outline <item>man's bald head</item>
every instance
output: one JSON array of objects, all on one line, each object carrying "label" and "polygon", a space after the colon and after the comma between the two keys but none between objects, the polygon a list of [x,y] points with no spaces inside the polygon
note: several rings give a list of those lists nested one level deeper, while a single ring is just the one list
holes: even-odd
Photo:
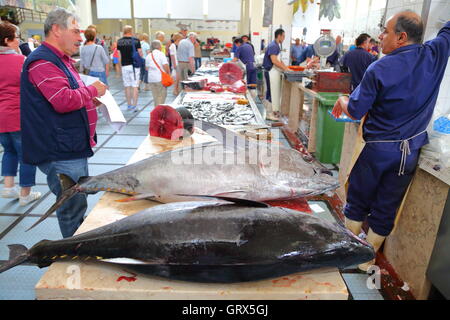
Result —
[{"label": "man's bald head", "polygon": [[396,33],[400,34],[400,33],[404,32],[408,35],[408,40],[413,43],[420,43],[422,40],[424,29],[424,25],[421,16],[414,12],[409,10],[398,13],[394,17],[395,21],[395,29]]},{"label": "man's bald head", "polygon": [[408,10],[409,11],[403,11],[396,14],[387,21],[383,32],[379,37],[383,53],[388,54],[401,47],[407,46],[408,45],[420,43],[422,40],[424,29],[422,20],[420,16],[412,11]]}]

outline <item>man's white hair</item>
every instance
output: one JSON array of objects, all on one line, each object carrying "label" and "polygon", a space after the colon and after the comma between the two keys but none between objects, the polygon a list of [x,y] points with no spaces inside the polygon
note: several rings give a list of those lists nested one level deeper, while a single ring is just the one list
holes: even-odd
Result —
[{"label": "man's white hair", "polygon": [[197,34],[195,32],[191,32],[188,34],[188,38],[193,38],[197,39]]},{"label": "man's white hair", "polygon": [[156,49],[160,50],[162,46],[161,41],[159,40],[153,40],[151,44],[151,49],[152,51]]},{"label": "man's white hair", "polygon": [[68,24],[70,19],[75,19],[73,20],[79,21],[79,17],[75,14],[63,8],[57,7],[49,13],[44,24],[44,32],[47,37],[48,35],[51,30],[53,25],[58,25],[64,29],[68,29]]}]

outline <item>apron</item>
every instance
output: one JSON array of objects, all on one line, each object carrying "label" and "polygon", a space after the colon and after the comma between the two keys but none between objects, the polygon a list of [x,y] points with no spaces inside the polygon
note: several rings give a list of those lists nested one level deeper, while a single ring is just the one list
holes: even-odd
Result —
[{"label": "apron", "polygon": [[[410,152],[409,145],[409,140],[410,140],[426,132],[426,130],[414,136],[404,140],[400,141],[376,141],[366,142],[363,137],[363,127],[367,119],[367,115],[362,118],[362,119],[359,127],[354,149],[345,183],[344,185],[346,193],[348,193],[349,180],[350,174],[357,162],[367,143],[384,143],[401,142],[402,158],[399,171],[399,176],[404,174],[406,163],[406,158]],[[403,211],[407,196],[408,196],[411,186],[414,180],[414,177],[413,179],[408,187],[398,210],[397,213],[392,233],[395,232],[399,219]]]},{"label": "apron", "polygon": [[[280,70],[279,70],[274,64],[269,72],[270,84],[271,93],[272,105],[272,111],[275,112],[279,112],[281,108],[280,109],[281,104],[281,100],[282,78],[282,74]],[[278,58],[281,62],[281,52],[278,56]]]}]

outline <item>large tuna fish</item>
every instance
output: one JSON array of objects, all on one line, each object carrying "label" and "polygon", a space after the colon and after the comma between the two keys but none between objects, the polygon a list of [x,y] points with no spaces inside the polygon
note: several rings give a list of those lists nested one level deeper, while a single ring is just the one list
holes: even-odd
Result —
[{"label": "large tuna fish", "polygon": [[212,124],[196,121],[196,124],[218,139],[219,143],[200,144],[155,155],[141,161],[98,176],[83,178],[76,183],[61,174],[61,183],[64,191],[60,198],[32,228],[41,222],[75,194],[80,193],[92,194],[102,191],[109,191],[132,195],[128,200],[151,199],[163,202],[186,201],[186,198],[178,198],[176,194],[193,194],[226,196],[257,201],[284,200],[322,194],[336,189],[339,185],[338,181],[325,169],[307,159],[300,152],[279,145],[248,141],[228,130]]},{"label": "large tuna fish", "polygon": [[223,201],[181,202],[162,205],[145,210],[116,222],[70,238],[56,241],[43,240],[29,250],[21,245],[11,245],[10,261],[0,267],[0,273],[23,263],[32,263],[44,268],[56,261],[99,261],[119,264],[143,273],[196,282],[239,282],[266,279],[323,267],[333,267],[342,268],[366,262],[374,258],[374,252],[372,247],[341,226],[301,212],[279,207],[271,207],[263,203],[223,197]]}]

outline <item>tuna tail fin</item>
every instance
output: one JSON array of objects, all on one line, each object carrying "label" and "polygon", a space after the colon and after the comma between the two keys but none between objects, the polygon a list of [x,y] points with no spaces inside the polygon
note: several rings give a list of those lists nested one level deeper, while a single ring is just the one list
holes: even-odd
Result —
[{"label": "tuna tail fin", "polygon": [[[80,192],[79,188],[79,184],[75,183],[69,176],[63,174],[59,174],[62,191],[61,195],[48,211],[35,223],[26,231],[28,231],[32,229],[43,221],[47,218],[67,201]],[[86,181],[89,178],[81,178],[80,180]]]},{"label": "tuna tail fin", "polygon": [[8,246],[10,250],[9,261],[0,266],[0,273],[2,273],[14,267],[22,264],[28,261],[29,257],[28,250],[25,246],[15,244],[17,245],[10,245]]}]

